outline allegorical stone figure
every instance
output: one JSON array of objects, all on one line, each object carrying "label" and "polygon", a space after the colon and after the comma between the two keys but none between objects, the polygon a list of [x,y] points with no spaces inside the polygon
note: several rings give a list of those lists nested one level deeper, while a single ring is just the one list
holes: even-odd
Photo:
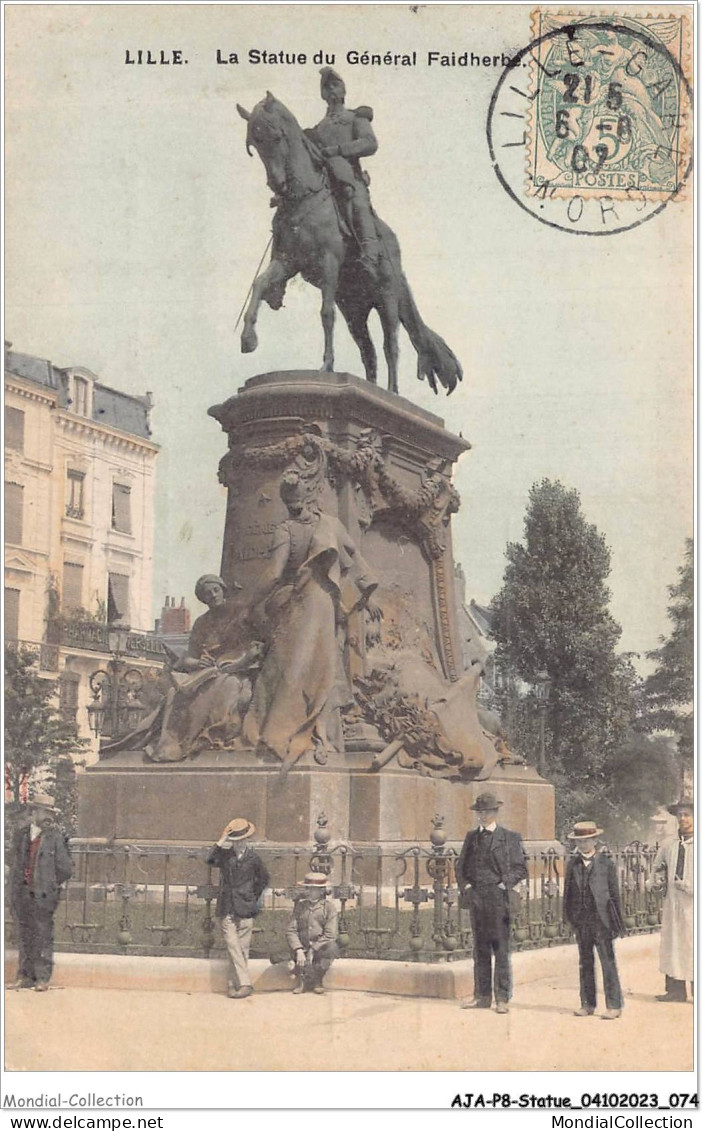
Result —
[{"label": "allegorical stone figure", "polygon": [[678,819],[678,834],[665,840],[661,845],[654,861],[651,888],[665,890],[660,943],[659,968],[665,976],[665,992],[657,997],[660,1002],[684,1002],[687,997],[686,983],[693,983],[694,973],[694,802],[688,797],[667,808]]},{"label": "allegorical stone figure", "polygon": [[374,155],[378,147],[371,124],[372,110],[365,106],[353,110],[345,107],[346,88],[342,79],[331,67],[324,67],[321,72],[321,95],[327,104],[326,116],[307,134],[319,147],[331,175],[337,197],[342,205],[344,217],[359,246],[361,262],[372,275],[376,272],[380,255],[380,245],[368,189],[369,178],[362,170],[359,158]]},{"label": "allegorical stone figure", "polygon": [[619,886],[615,864],[608,854],[598,849],[598,839],[603,832],[593,821],[582,821],[575,824],[568,838],[574,843],[574,850],[567,864],[564,886],[563,908],[565,920],[574,928],[579,954],[580,991],[581,1006],[574,1014],[580,1018],[594,1014],[596,1007],[596,992],[594,952],[598,953],[602,970],[606,1008],[602,1015],[602,1019],[615,1019],[620,1016],[623,1005],[623,997],[617,967],[613,941],[622,931],[622,915]]},{"label": "allegorical stone figure", "polygon": [[195,622],[191,631],[187,654],[181,657],[170,651],[172,662],[169,671],[170,687],[164,700],[131,734],[103,748],[103,753],[110,754],[121,750],[143,748],[153,761],[166,762],[180,761],[204,749],[231,746],[241,733],[243,717],[251,699],[251,678],[260,661],[261,645],[250,641],[244,606],[217,575],[207,574],[199,578],[195,587],[195,596],[209,607]]},{"label": "allegorical stone figure", "polygon": [[286,930],[286,940],[294,959],[297,981],[292,993],[299,994],[305,992],[324,993],[323,979],[338,954],[338,906],[327,894],[327,877],[324,873],[310,872],[298,884],[300,895],[296,894],[292,911]]},{"label": "allegorical stone figure", "polygon": [[269,873],[261,858],[248,842],[255,832],[255,826],[245,818],[235,818],[229,822],[208,856],[207,863],[220,869],[220,882],[215,912],[219,918],[229,958],[229,998],[244,999],[254,993],[248,966],[249,953],[253,929],[253,920],[260,910],[260,898],[269,882]]},{"label": "allegorical stone figure", "polygon": [[53,796],[39,793],[35,795],[30,804],[30,819],[27,825],[16,832],[14,839],[10,886],[11,907],[18,923],[19,965],[17,979],[9,988],[47,991],[53,970],[53,951],[54,915],[59,902],[61,885],[71,877],[73,866],[66,839],[55,823],[56,810]]},{"label": "allegorical stone figure", "polygon": [[[499,809],[503,802],[490,792],[479,794],[471,808],[478,814],[478,827],[468,832],[455,870],[463,906],[469,908],[473,937],[474,961],[474,998],[461,1003],[462,1008],[490,1008],[494,991],[497,1013],[506,1014],[512,994],[512,978],[510,954],[510,938],[511,918],[510,897],[515,886],[527,878],[528,873],[521,835],[498,824]],[[494,954],[494,979],[492,966]]]},{"label": "allegorical stone figure", "polygon": [[343,642],[340,638],[344,620],[355,610],[366,606],[378,584],[341,521],[316,509],[306,500],[306,488],[297,471],[286,472],[279,491],[288,511],[288,519],[278,525],[266,571],[252,598],[253,617],[262,608],[266,653],[256,680],[252,702],[244,722],[243,738],[249,745],[261,745],[276,755],[287,769],[317,744],[324,749],[338,747],[337,729],[338,708],[352,701],[352,694],[344,668]]}]

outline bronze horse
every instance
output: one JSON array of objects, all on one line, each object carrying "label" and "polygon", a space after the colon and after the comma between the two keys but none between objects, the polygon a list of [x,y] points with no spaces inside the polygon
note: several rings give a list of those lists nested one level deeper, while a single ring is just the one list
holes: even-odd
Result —
[{"label": "bronze horse", "polygon": [[265,167],[268,185],[275,194],[276,211],[273,223],[272,255],[270,264],[255,281],[245,314],[241,343],[242,353],[257,349],[256,321],[260,303],[264,300],[274,309],[281,308],[287,281],[299,273],[322,292],[321,318],[324,332],[323,371],[334,371],[333,336],[335,306],[339,307],[361,355],[368,381],[377,382],[376,352],[367,327],[370,310],[377,309],[381,321],[388,372],[388,388],[397,394],[398,324],[403,324],[417,353],[417,376],[426,379],[435,393],[438,381],[450,393],[462,378],[461,364],[440,336],[423,324],[402,269],[399,243],[387,224],[375,217],[382,249],[376,278],[372,278],[359,261],[358,248],[340,215],[320,152],[284,105],[269,94],[249,112],[237,105],[238,112],[248,122],[246,150],[256,149]]}]

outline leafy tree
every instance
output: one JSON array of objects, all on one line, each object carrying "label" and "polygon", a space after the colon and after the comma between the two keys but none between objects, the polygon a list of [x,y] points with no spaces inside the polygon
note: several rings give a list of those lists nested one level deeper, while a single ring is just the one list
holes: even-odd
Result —
[{"label": "leafy tree", "polygon": [[66,759],[82,750],[85,740],[78,737],[74,725],[63,720],[54,705],[56,682],[39,677],[34,669],[35,657],[31,650],[6,647],[5,653],[5,783],[14,803],[21,802],[23,783],[34,773],[43,768],[60,787],[57,792],[57,801],[66,800],[62,812],[71,824],[72,804],[63,794],[71,792],[66,789],[67,776],[65,772]]},{"label": "leafy tree", "polygon": [[[526,514],[524,543],[508,543],[503,587],[492,603],[492,634],[497,642],[496,665],[510,677],[505,681],[510,690],[504,712],[514,747],[536,763],[541,739],[538,710],[543,710],[546,774],[556,787],[559,829],[563,832],[570,821],[606,813],[612,828],[619,810],[611,788],[616,757],[636,719],[640,701],[640,685],[630,659],[615,652],[621,630],[608,609],[610,594],[606,581],[610,571],[610,554],[604,537],[583,515],[578,491],[545,479],[531,488]],[[534,692],[546,676],[549,689],[547,701],[538,707]]]},{"label": "leafy tree", "polygon": [[680,581],[669,587],[670,601],[668,608],[668,616],[673,626],[670,636],[660,638],[660,647],[648,653],[648,658],[656,661],[657,668],[645,682],[647,705],[646,728],[653,731],[671,731],[678,737],[678,748],[684,777],[691,775],[694,743],[693,703],[694,687],[694,547],[692,539],[687,539],[683,565],[678,570]]},{"label": "leafy tree", "polygon": [[593,815],[615,834],[615,838],[620,843],[646,838],[652,813],[662,804],[667,804],[676,799],[678,792],[678,771],[672,743],[662,736],[650,736],[633,727],[609,758],[607,787]]}]

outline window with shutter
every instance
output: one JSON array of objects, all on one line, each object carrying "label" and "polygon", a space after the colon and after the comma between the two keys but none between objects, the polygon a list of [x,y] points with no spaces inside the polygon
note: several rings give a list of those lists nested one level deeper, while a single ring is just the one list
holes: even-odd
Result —
[{"label": "window with shutter", "polygon": [[78,695],[80,680],[80,675],[76,672],[65,670],[59,675],[59,710],[64,722],[75,725],[78,705]]},{"label": "window with shutter", "polygon": [[120,620],[129,623],[129,577],[121,574],[111,573],[108,576],[108,595],[107,612],[108,622],[113,623]]},{"label": "window with shutter", "polygon": [[69,612],[82,607],[83,585],[83,565],[78,563],[64,562],[63,571],[63,612]]},{"label": "window with shutter", "polygon": [[7,448],[20,452],[24,452],[24,435],[25,413],[20,410],[10,406],[5,406],[5,444]]},{"label": "window with shutter", "polygon": [[130,487],[114,482],[112,496],[112,528],[120,532],[131,533],[130,494]]},{"label": "window with shutter", "polygon": [[88,383],[84,378],[76,377],[74,379],[72,410],[76,413],[83,416],[87,416],[88,402]]},{"label": "window with shutter", "polygon": [[79,519],[83,519],[84,515],[84,481],[85,477],[84,473],[72,469],[68,469],[67,474],[67,493],[66,516]]},{"label": "window with shutter", "polygon": [[5,541],[15,545],[21,545],[23,534],[23,487],[15,483],[6,482],[4,502],[5,508]]},{"label": "window with shutter", "polygon": [[6,587],[4,591],[4,632],[6,641],[17,641],[19,634],[19,615],[20,591],[16,589]]}]

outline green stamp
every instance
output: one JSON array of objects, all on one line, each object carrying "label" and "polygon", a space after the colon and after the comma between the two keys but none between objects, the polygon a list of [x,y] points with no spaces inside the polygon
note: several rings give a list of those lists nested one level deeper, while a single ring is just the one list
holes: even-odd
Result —
[{"label": "green stamp", "polygon": [[592,14],[538,10],[531,15],[535,43],[530,58],[530,112],[527,142],[528,194],[631,199],[633,193],[651,200],[667,200],[679,191],[691,156],[692,110],[686,78],[690,59],[688,13],[672,10],[670,15],[636,16],[604,9]]}]

